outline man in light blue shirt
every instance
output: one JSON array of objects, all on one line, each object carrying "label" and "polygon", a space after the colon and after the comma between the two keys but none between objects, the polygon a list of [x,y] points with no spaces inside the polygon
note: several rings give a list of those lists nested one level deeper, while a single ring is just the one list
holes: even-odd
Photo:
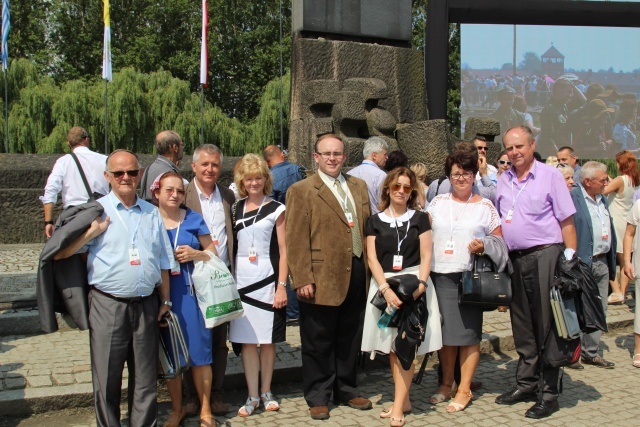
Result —
[{"label": "man in light blue shirt", "polygon": [[[607,199],[602,193],[609,180],[606,165],[598,162],[590,161],[585,164],[580,171],[581,184],[570,192],[576,209],[574,220],[578,240],[577,255],[590,267],[597,285],[605,314],[607,310],[607,298],[609,286],[609,280],[615,280],[616,260],[616,237],[611,216],[609,212]],[[614,368],[615,364],[604,359],[599,354],[599,345],[602,332],[597,330],[593,332],[581,334],[581,361],[568,366],[573,369],[584,369],[582,363],[608,369]]]},{"label": "man in light blue shirt", "polygon": [[76,252],[87,252],[88,281],[90,285],[89,305],[90,347],[96,417],[98,426],[120,425],[120,407],[122,376],[125,360],[129,369],[130,425],[141,426],[157,426],[156,386],[159,331],[158,323],[171,307],[169,288],[169,271],[175,262],[172,249],[160,214],[155,207],[136,196],[140,165],[135,154],[126,150],[116,150],[108,158],[104,174],[113,191],[98,201],[104,206],[103,216],[94,220],[86,232],[55,256],[56,259],[64,258]]},{"label": "man in light blue shirt", "polygon": [[374,215],[379,212],[378,207],[380,200],[380,191],[382,184],[386,177],[386,172],[382,169],[386,163],[388,146],[387,142],[381,137],[375,136],[370,138],[365,142],[363,152],[364,161],[358,166],[350,170],[348,174],[364,180],[367,185],[371,208],[371,214]]}]

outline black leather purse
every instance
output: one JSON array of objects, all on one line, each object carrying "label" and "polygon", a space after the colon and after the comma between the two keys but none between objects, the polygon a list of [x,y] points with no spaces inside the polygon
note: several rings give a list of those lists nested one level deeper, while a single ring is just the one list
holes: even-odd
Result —
[{"label": "black leather purse", "polygon": [[400,310],[400,318],[398,321],[398,333],[394,342],[395,352],[404,370],[410,370],[416,355],[417,350],[425,338],[428,315],[428,311],[426,303],[426,295],[422,294],[417,300],[413,301],[411,305],[403,306]]},{"label": "black leather purse", "polygon": [[502,306],[509,306],[512,299],[512,289],[510,276],[505,272],[498,272],[496,267],[492,260],[488,257],[483,257],[484,263],[491,266],[491,271],[482,271],[478,269],[479,256],[474,255],[473,270],[464,272],[459,286],[458,299],[460,305],[473,305],[492,309]]}]

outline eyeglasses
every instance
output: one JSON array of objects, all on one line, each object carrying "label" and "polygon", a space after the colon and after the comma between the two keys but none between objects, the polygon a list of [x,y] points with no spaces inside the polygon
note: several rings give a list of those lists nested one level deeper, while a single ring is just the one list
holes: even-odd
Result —
[{"label": "eyeglasses", "polygon": [[473,177],[475,175],[471,172],[466,171],[466,172],[461,173],[451,174],[450,179],[453,180],[467,180]]},{"label": "eyeglasses", "polygon": [[410,194],[413,190],[413,188],[409,185],[397,183],[394,184],[390,186],[390,187],[393,192],[396,192],[401,190],[406,194]]},{"label": "eyeglasses", "polygon": [[316,152],[317,155],[321,156],[323,160],[327,160],[331,158],[332,157],[338,158],[343,156],[345,154],[342,152],[325,152],[319,153],[321,152]]},{"label": "eyeglasses", "polygon": [[498,162],[500,165],[504,165],[505,164],[509,166],[511,166],[512,163],[510,161],[504,160],[498,160]]},{"label": "eyeglasses", "polygon": [[166,194],[170,196],[171,195],[174,193],[176,193],[180,196],[184,196],[185,194],[185,190],[181,189],[173,188],[166,188],[164,191]]},{"label": "eyeglasses", "polygon": [[114,171],[108,170],[109,174],[110,173],[117,179],[121,178],[126,174],[130,177],[137,177],[139,173],[139,169],[135,169],[137,170],[121,171]]},{"label": "eyeglasses", "polygon": [[478,151],[482,151],[481,150],[485,151],[489,148],[486,146],[480,146],[476,147]]}]

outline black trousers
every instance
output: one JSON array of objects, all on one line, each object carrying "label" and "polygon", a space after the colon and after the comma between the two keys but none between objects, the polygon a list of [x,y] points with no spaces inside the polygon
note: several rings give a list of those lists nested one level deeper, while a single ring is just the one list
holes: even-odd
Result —
[{"label": "black trousers", "polygon": [[510,257],[513,264],[514,271],[512,277],[513,297],[510,311],[514,341],[519,358],[516,374],[517,388],[524,392],[533,392],[537,390],[540,398],[547,401],[558,400],[558,388],[559,368],[542,367],[542,390],[539,390],[540,377],[539,353],[553,320],[551,310],[549,293],[558,258],[562,251],[562,246],[557,244],[526,255],[520,255],[515,251],[510,253]]},{"label": "black trousers", "polygon": [[302,356],[304,397],[309,407],[328,405],[332,392],[334,402],[345,402],[359,396],[356,386],[356,371],[357,357],[360,350],[366,298],[366,273],[363,259],[353,257],[352,262],[352,269],[348,293],[341,306],[322,306],[299,301],[300,319],[301,351]]}]

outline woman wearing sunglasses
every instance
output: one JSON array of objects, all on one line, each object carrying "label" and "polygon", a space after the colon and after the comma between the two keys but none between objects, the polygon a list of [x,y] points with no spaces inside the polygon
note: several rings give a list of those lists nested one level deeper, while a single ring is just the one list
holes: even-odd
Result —
[{"label": "woman wearing sunglasses", "polygon": [[[430,226],[427,215],[419,210],[415,210],[419,187],[415,174],[407,167],[398,167],[389,172],[382,186],[381,195],[380,212],[368,219],[365,228],[368,261],[372,276],[367,302],[371,300],[378,291],[387,302],[387,313],[403,309],[402,302],[386,282],[386,278],[399,274],[415,274],[420,280],[420,285],[414,294],[414,298],[426,298],[429,315],[427,324],[425,340],[418,349],[418,355],[433,351],[441,348],[440,316],[433,286],[428,283],[431,258],[432,244]],[[366,304],[362,351],[369,352],[374,356],[376,352],[390,354],[390,363],[395,389],[393,405],[381,412],[380,417],[390,419],[390,426],[400,427],[405,424],[404,415],[411,411],[409,391],[415,369],[404,370],[393,348],[393,343],[397,334],[397,328],[389,327],[379,327],[378,322],[383,312],[371,304]]]},{"label": "woman wearing sunglasses", "polygon": [[[445,408],[448,413],[463,411],[472,399],[471,384],[479,359],[483,317],[482,308],[458,304],[458,285],[464,272],[472,269],[473,254],[484,254],[483,238],[489,235],[501,236],[500,216],[490,201],[472,192],[473,181],[478,169],[478,155],[463,151],[456,151],[447,157],[445,164],[445,172],[451,181],[452,193],[442,194],[434,198],[427,209],[432,229],[434,246],[431,267],[431,278],[434,283],[440,310],[443,317],[442,332],[443,346],[439,353],[443,374],[443,380],[437,393],[432,396],[429,402],[436,404],[453,397],[453,401]],[[459,351],[461,375],[457,390],[454,384],[454,366]]]},{"label": "woman wearing sunglasses", "polygon": [[495,165],[497,166],[497,172],[488,175],[489,178],[496,186],[500,175],[511,167],[511,163],[508,158],[505,149],[499,155]]}]

